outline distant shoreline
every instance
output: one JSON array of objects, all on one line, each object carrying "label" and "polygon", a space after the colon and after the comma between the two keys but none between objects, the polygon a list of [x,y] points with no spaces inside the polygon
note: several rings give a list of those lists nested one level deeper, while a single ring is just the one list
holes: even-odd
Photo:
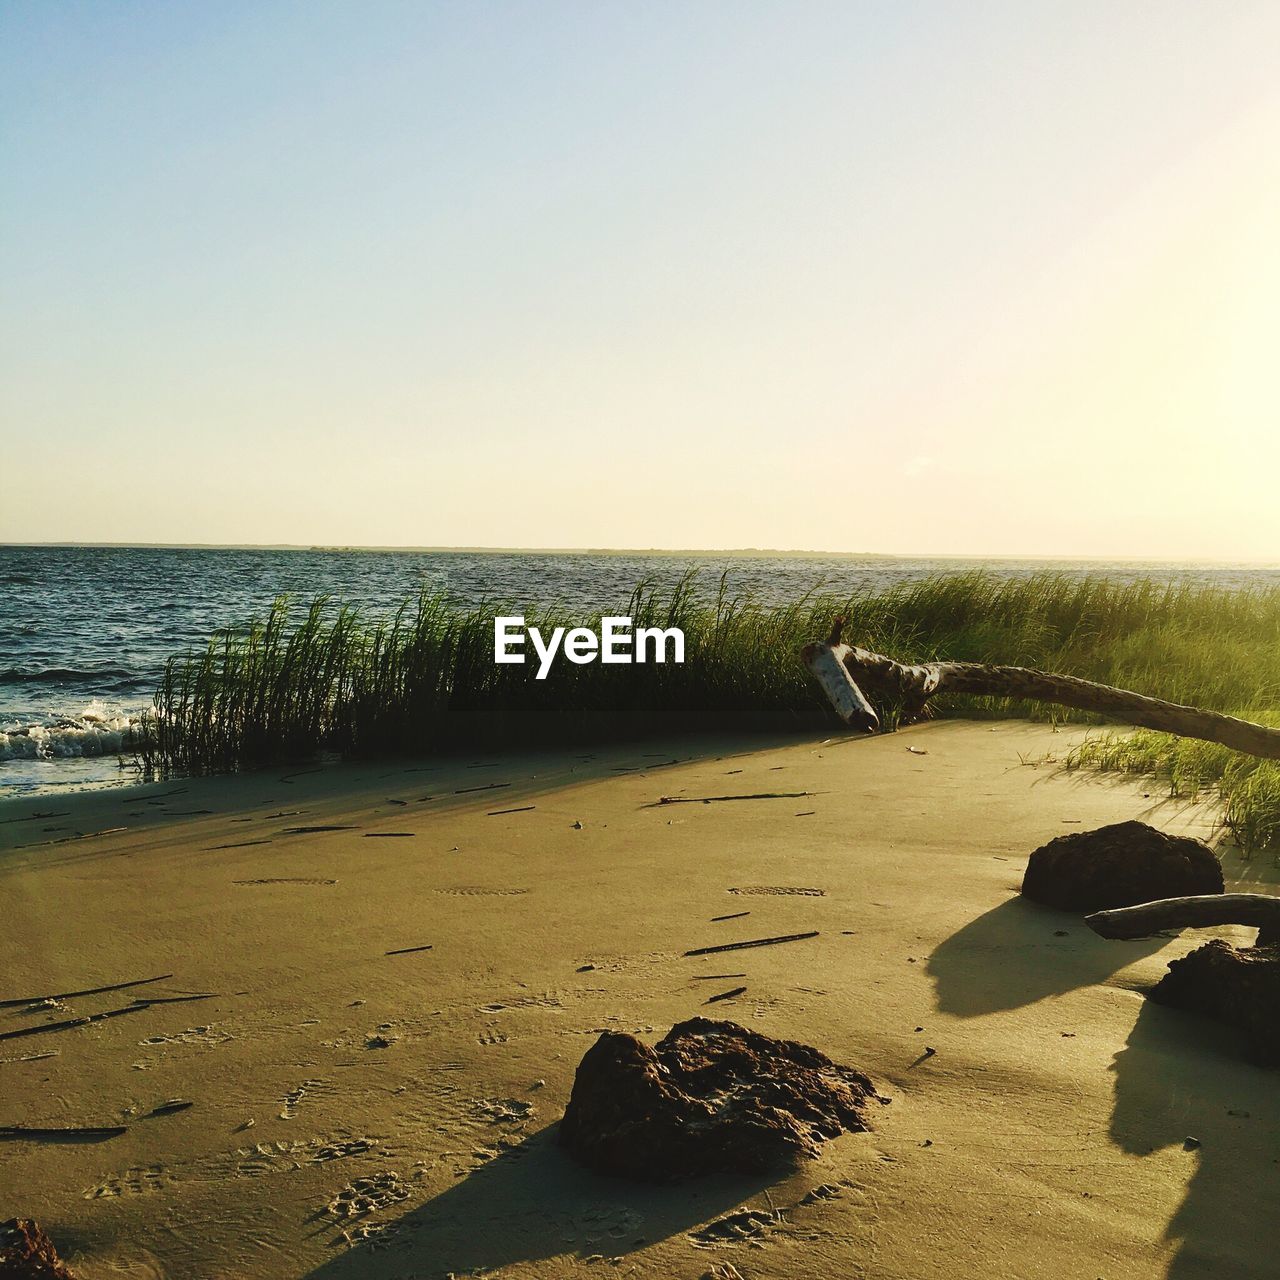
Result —
[{"label": "distant shoreline", "polygon": [[123,549],[291,552],[337,554],[419,554],[613,556],[690,557],[713,558],[742,555],[756,558],[930,561],[935,560],[974,565],[1024,563],[1093,565],[1280,568],[1280,560],[1158,558],[1134,556],[1075,556],[1071,555],[926,553],[742,547],[726,548],[682,548],[538,547],[415,545],[400,546],[324,544],[248,544],[136,542],[0,542],[0,549]]}]

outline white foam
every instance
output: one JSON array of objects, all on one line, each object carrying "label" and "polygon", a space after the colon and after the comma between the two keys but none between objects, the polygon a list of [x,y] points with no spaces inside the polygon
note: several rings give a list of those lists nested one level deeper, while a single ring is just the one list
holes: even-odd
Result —
[{"label": "white foam", "polygon": [[140,737],[140,721],[138,717],[110,709],[95,700],[73,717],[62,717],[54,722],[45,724],[11,725],[0,731],[0,760],[46,760],[85,757],[110,756],[132,751]]}]

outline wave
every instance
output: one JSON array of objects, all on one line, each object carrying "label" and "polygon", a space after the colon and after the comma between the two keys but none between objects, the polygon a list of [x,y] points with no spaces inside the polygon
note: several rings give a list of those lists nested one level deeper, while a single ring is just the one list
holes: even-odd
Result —
[{"label": "wave", "polygon": [[122,714],[100,713],[89,707],[78,716],[63,718],[53,723],[13,726],[0,732],[0,760],[45,760],[116,755],[132,751],[139,743],[142,730],[139,718]]},{"label": "wave", "polygon": [[15,683],[94,682],[104,679],[123,679],[133,681],[142,679],[136,672],[123,668],[80,669],[76,668],[55,667],[39,669],[12,668],[0,669],[0,683]]}]

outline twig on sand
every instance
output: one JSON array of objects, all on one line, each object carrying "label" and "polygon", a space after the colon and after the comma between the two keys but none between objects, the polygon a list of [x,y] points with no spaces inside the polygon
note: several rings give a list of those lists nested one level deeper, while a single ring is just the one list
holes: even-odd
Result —
[{"label": "twig on sand", "polygon": [[417,833],[413,832],[392,831],[388,832],[365,832],[363,838],[403,838],[415,836]]},{"label": "twig on sand", "polygon": [[747,990],[746,986],[740,986],[714,995],[708,998],[705,1002],[707,1004],[715,1003],[733,998],[742,994]]},{"label": "twig on sand", "polygon": [[433,944],[425,944],[423,945],[401,948],[387,951],[383,954],[387,956],[399,955],[420,952],[432,949]]},{"label": "twig on sand", "polygon": [[508,782],[496,782],[478,786],[457,789],[452,793],[456,795],[465,794],[509,787],[512,784]]},{"label": "twig on sand", "polygon": [[148,1006],[173,1003],[181,1003],[197,1001],[213,998],[217,998],[217,993],[190,993],[178,995],[149,997],[142,1001],[136,1001],[136,1003],[144,1003]]},{"label": "twig on sand", "polygon": [[711,918],[711,922],[720,922],[744,917],[752,913],[749,911],[743,911],[724,915],[717,916]]},{"label": "twig on sand", "polygon": [[728,973],[724,974],[695,975],[689,980],[696,981],[728,980],[731,979],[744,978],[748,975],[744,973]]},{"label": "twig on sand", "polygon": [[812,938],[820,935],[818,930],[790,935],[784,935],[705,947],[687,951],[683,954],[688,957],[773,945]]},{"label": "twig on sand", "polygon": [[311,769],[304,770],[285,775],[277,780],[282,783],[291,783],[296,777],[306,776],[323,772],[323,767],[319,767]]},{"label": "twig on sand", "polygon": [[177,1113],[191,1108],[195,1105],[192,1101],[181,1099],[172,1099],[158,1105],[147,1114],[147,1118],[158,1117]]},{"label": "twig on sand", "polygon": [[186,1002],[215,998],[211,995],[197,995],[140,1000],[130,1005],[85,1016],[8,1031],[0,1033],[0,1041],[25,1037],[38,1034],[64,1031],[116,1017],[143,1011],[159,1004]]},{"label": "twig on sand", "polygon": [[60,837],[50,840],[16,846],[17,849],[23,849],[53,845],[90,839],[111,834],[115,834],[128,830],[127,826],[121,826],[90,832],[81,832],[68,836]]},{"label": "twig on sand", "polygon": [[15,1140],[92,1141],[108,1139],[124,1135],[129,1131],[126,1126],[105,1126],[101,1127],[83,1126],[55,1127],[0,1126],[0,1139]]},{"label": "twig on sand", "polygon": [[283,834],[306,834],[330,832],[357,830],[356,826],[344,825],[318,825],[314,826],[304,826],[285,828]]},{"label": "twig on sand", "polygon": [[493,811],[489,811],[486,816],[498,816],[515,813],[530,811],[536,809],[535,805],[524,806]]},{"label": "twig on sand", "polygon": [[121,803],[127,804],[142,801],[148,801],[175,795],[185,794],[189,788],[181,787],[167,791],[145,795],[132,795],[126,796],[121,799]]},{"label": "twig on sand", "polygon": [[791,798],[803,798],[815,794],[807,791],[799,792],[761,793],[697,797],[662,796],[657,802],[659,806],[684,803],[688,804],[770,799]]},{"label": "twig on sand", "polygon": [[52,1000],[62,1000],[107,993],[162,981],[172,978],[174,974],[170,973],[144,979],[134,980],[87,989],[34,996],[25,998],[0,1000],[0,1007],[17,1007]]}]

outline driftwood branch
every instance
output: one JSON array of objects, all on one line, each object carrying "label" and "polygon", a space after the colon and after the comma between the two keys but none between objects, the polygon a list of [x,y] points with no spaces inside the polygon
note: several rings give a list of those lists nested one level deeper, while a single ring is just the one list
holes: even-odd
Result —
[{"label": "driftwood branch", "polygon": [[1086,923],[1100,936],[1110,939],[1129,939],[1145,937],[1167,929],[1211,927],[1226,925],[1259,927],[1258,943],[1263,945],[1280,940],[1280,897],[1254,893],[1227,893],[1164,899],[1128,907],[1098,912],[1085,917]]},{"label": "driftwood branch", "polygon": [[891,697],[905,703],[904,714],[912,719],[922,713],[928,700],[938,694],[962,694],[1048,702],[1093,713],[1118,722],[1214,742],[1256,757],[1280,760],[1280,730],[1212,711],[1169,702],[1079,678],[1022,667],[946,661],[907,665],[886,656],[839,642],[840,619],[827,642],[805,645],[801,657],[818,680],[844,723],[870,730],[877,725],[866,694]]}]

